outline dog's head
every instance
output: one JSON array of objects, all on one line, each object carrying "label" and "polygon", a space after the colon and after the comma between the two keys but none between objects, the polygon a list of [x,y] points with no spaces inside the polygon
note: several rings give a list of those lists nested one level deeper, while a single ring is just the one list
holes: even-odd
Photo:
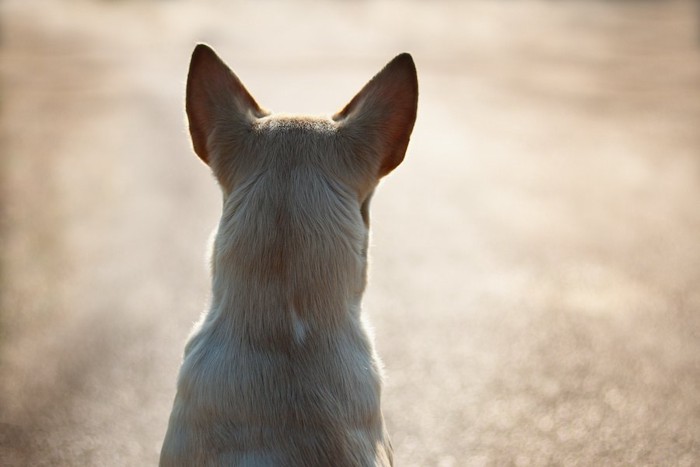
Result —
[{"label": "dog's head", "polygon": [[[219,233],[234,243],[238,261],[250,260],[250,268],[259,269],[266,280],[277,270],[283,276],[286,266],[275,261],[288,263],[295,252],[335,255],[342,263],[343,244],[350,255],[365,256],[369,200],[378,181],[401,163],[405,154],[416,116],[418,90],[415,66],[409,54],[399,55],[388,64],[340,111],[330,118],[276,116],[260,107],[238,78],[208,46],[199,44],[193,52],[187,83],[186,108],[194,148],[199,157],[210,166],[224,192],[224,213]],[[250,252],[261,248],[275,254],[261,255]],[[335,277],[339,272],[325,271],[325,277]],[[302,258],[305,263],[314,259]]]},{"label": "dog's head", "polygon": [[[399,55],[390,62],[339,112],[330,119],[276,117],[260,107],[238,78],[208,45],[198,44],[193,53],[187,82],[186,109],[194,148],[199,157],[211,167],[225,192],[233,191],[238,178],[234,173],[245,171],[244,166],[253,161],[245,159],[286,158],[291,156],[278,147],[280,133],[293,132],[300,140],[288,142],[298,144],[315,143],[319,140],[328,140],[332,147],[305,148],[306,151],[325,151],[324,155],[318,155],[324,165],[348,172],[332,176],[353,181],[359,197],[367,195],[367,187],[375,185],[378,180],[399,165],[403,160],[416,117],[418,90],[416,71],[412,58],[406,53]],[[290,153],[302,148],[288,147]],[[274,162],[285,164],[284,159]]]}]

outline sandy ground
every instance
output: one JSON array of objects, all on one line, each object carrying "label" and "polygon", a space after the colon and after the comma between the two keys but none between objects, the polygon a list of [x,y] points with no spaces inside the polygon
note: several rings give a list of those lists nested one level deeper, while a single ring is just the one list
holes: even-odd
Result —
[{"label": "sandy ground", "polygon": [[155,465],[173,396],[176,372],[187,332],[205,305],[209,288],[204,246],[218,215],[221,200],[211,176],[190,149],[183,113],[183,89],[190,51],[196,41],[209,41],[231,65],[262,104],[274,110],[328,114],[338,109],[386,62],[401,50],[413,52],[421,84],[419,117],[405,164],[385,181],[374,198],[371,280],[365,303],[386,368],[385,410],[399,466],[558,465],[700,465],[700,32],[697,5],[689,2],[310,2],[64,1],[6,0],[0,3],[0,193],[2,197],[0,269],[0,466],[126,466]]}]

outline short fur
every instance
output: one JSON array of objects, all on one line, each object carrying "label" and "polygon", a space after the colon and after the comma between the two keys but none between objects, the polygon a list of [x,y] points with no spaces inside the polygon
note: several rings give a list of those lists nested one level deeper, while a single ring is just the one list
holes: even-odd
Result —
[{"label": "short fur", "polygon": [[366,284],[369,201],[379,179],[402,162],[416,116],[417,86],[415,67],[409,54],[399,55],[374,77],[343,110],[331,118],[275,116],[260,108],[238,79],[208,46],[200,44],[194,49],[188,78],[186,104],[194,150],[211,167],[224,193],[223,211],[212,255],[212,298],[209,310],[195,328],[185,350],[175,400],[161,454],[160,466],[392,466],[392,451],[380,408],[381,368],[360,312],[360,302]]}]

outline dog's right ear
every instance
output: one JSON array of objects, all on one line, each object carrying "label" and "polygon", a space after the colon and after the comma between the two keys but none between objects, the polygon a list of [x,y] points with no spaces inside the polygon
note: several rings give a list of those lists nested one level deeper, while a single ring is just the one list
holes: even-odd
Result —
[{"label": "dog's right ear", "polygon": [[397,56],[366,84],[358,94],[339,112],[332,117],[338,123],[340,131],[356,144],[360,142],[371,147],[365,156],[374,177],[379,178],[389,173],[403,161],[416,118],[418,94],[418,85],[415,65],[411,56],[407,52]]},{"label": "dog's right ear", "polygon": [[186,109],[193,146],[196,153],[205,163],[210,164],[211,135],[217,127],[224,126],[235,133],[250,127],[253,121],[268,114],[257,103],[230,68],[221,60],[211,48],[204,44],[197,44],[192,55],[188,75],[186,93]]}]

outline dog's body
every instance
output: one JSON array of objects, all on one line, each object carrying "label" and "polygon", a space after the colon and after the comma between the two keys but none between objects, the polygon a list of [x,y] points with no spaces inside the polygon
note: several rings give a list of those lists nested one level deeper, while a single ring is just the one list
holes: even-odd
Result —
[{"label": "dog's body", "polygon": [[402,162],[416,115],[417,85],[414,65],[409,55],[400,55],[389,64],[333,119],[273,116],[261,109],[235,76],[208,47],[199,44],[193,54],[188,80],[187,110],[195,151],[212,169],[224,193],[224,206],[212,256],[213,286],[211,307],[187,343],[171,418],[161,454],[160,466],[391,466],[392,454],[380,407],[381,368],[360,315],[360,300],[365,287],[369,200],[379,179]]}]

